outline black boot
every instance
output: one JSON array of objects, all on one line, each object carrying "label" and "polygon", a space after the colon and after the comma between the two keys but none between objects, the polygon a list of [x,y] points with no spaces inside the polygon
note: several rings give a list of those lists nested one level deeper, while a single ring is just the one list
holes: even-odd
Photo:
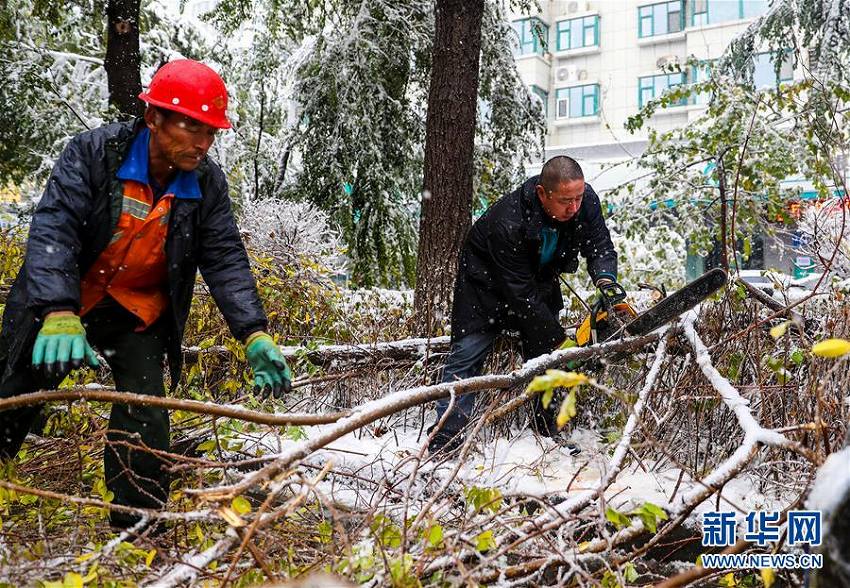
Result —
[{"label": "black boot", "polygon": [[[429,443],[428,447],[430,455],[443,454],[449,454],[456,451],[462,446],[465,441],[465,434],[461,431],[455,431],[442,428],[434,434]],[[428,428],[427,432],[429,437],[436,426],[436,422]]]},{"label": "black boot", "polygon": [[537,395],[534,400],[532,425],[534,430],[543,437],[555,438],[559,436],[559,431],[557,425],[557,416],[562,400],[560,392],[556,391],[553,395],[553,397],[547,408],[544,408],[541,394]]},{"label": "black boot", "polygon": [[532,427],[539,435],[553,439],[572,456],[578,455],[582,450],[576,445],[568,442],[562,432],[558,429],[557,422],[557,415],[561,405],[562,399],[562,395],[556,391],[547,409],[543,407],[541,395],[535,397],[532,423]]}]

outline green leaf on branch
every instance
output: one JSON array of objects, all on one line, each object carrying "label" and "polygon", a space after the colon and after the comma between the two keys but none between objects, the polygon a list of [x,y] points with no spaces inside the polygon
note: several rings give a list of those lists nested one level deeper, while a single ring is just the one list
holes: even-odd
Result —
[{"label": "green leaf on branch", "polygon": [[493,530],[488,530],[478,534],[475,540],[476,542],[476,549],[480,552],[484,552],[488,551],[497,547],[493,534]]},{"label": "green leaf on branch", "polygon": [[430,547],[437,548],[442,544],[443,536],[443,529],[441,525],[437,524],[431,526],[428,530],[427,535],[427,540]]},{"label": "green leaf on branch", "polygon": [[609,506],[606,509],[605,513],[606,519],[614,525],[618,530],[626,528],[631,525],[631,521],[628,516]]},{"label": "green leaf on branch", "polygon": [[669,519],[667,513],[661,508],[651,503],[647,502],[638,508],[632,511],[630,514],[636,515],[641,519],[645,526],[650,532],[655,533],[657,530],[657,521]]}]

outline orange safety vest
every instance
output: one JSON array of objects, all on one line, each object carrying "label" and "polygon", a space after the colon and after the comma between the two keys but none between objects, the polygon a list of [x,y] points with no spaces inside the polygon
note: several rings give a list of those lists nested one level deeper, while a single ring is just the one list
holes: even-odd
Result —
[{"label": "orange safety vest", "polygon": [[155,322],[167,309],[169,302],[167,291],[167,265],[165,247],[173,194],[165,194],[154,204],[153,193],[149,185],[132,180],[123,180],[123,195],[122,210],[110,243],[81,280],[81,303],[80,316],[84,316],[108,295],[141,320],[142,324],[136,331],[142,331]]}]

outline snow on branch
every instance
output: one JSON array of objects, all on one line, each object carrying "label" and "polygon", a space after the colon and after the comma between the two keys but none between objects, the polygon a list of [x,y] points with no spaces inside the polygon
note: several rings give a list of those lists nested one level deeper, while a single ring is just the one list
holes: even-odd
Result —
[{"label": "snow on branch", "polygon": [[785,436],[778,432],[765,429],[755,420],[749,408],[749,401],[743,398],[738,391],[714,366],[709,352],[697,333],[695,327],[697,312],[692,310],[685,315],[682,325],[687,339],[691,342],[696,354],[696,361],[705,376],[720,395],[727,407],[733,411],[747,439],[751,439],[756,442],[786,447],[791,443]]}]

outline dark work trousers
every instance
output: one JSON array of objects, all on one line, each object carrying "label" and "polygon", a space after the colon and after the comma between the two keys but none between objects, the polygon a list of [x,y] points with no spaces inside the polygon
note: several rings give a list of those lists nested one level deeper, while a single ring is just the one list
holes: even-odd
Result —
[{"label": "dark work trousers", "polygon": [[[496,339],[502,331],[495,330],[469,334],[453,341],[448,359],[443,371],[442,382],[445,383],[480,375],[485,361]],[[474,410],[477,393],[468,393],[456,397],[454,408],[446,419],[442,429],[448,433],[458,433],[467,425]],[[556,430],[554,423],[542,406],[538,395],[534,400],[535,428],[541,433],[551,437]],[[523,343],[522,348],[523,359],[527,360],[547,351]],[[447,410],[450,402],[449,397],[436,401],[437,423]],[[527,354],[531,348],[535,355]]]},{"label": "dark work trousers", "polygon": [[[114,494],[113,504],[162,509],[167,499],[168,481],[163,461],[143,448],[167,451],[169,447],[169,417],[166,409],[112,404],[104,456],[106,485]],[[168,338],[167,319],[161,319],[142,332],[135,331],[140,325],[139,319],[109,299],[96,307],[82,319],[89,343],[101,353],[111,369],[117,390],[157,396],[164,396],[163,368]],[[32,423],[43,407],[38,406],[0,412],[0,458],[8,458],[17,454]],[[45,379],[40,370],[23,369],[13,371],[0,382],[0,399],[44,389],[55,389],[64,377],[54,380]],[[138,518],[114,511],[110,517],[115,526],[128,526],[134,524]],[[131,444],[139,449],[132,449],[126,444]]]}]

